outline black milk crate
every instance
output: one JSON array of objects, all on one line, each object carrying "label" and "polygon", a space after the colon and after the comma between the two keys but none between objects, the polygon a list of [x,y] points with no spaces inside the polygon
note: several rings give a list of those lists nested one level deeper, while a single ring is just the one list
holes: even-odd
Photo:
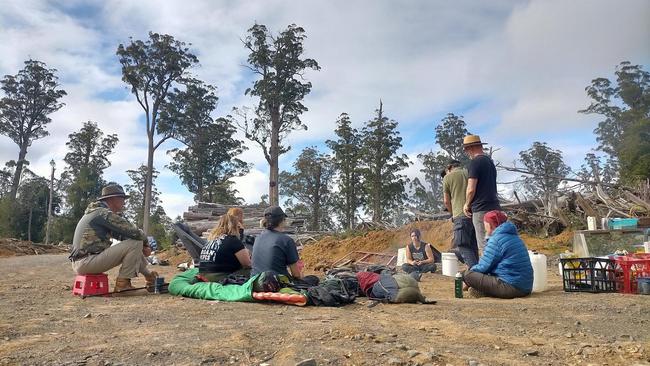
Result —
[{"label": "black milk crate", "polygon": [[618,292],[618,282],[616,276],[616,270],[615,261],[610,259],[589,257],[590,258],[560,258],[562,268],[563,286],[565,292],[580,292],[605,293]]}]

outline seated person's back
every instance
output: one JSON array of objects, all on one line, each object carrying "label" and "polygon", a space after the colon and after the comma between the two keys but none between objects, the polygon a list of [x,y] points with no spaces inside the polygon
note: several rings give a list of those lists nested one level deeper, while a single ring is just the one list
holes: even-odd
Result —
[{"label": "seated person's back", "polygon": [[204,247],[201,252],[199,266],[199,273],[206,274],[228,274],[240,271],[251,266],[250,254],[239,238],[239,223],[235,217],[228,215],[223,215],[215,228],[210,234],[208,243]]},{"label": "seated person's back", "polygon": [[285,234],[277,230],[284,221],[286,216],[280,207],[272,206],[265,211],[265,217],[263,221],[263,226],[267,229],[257,236],[253,248],[252,263],[252,275],[268,271],[271,271],[277,274],[290,275],[297,278],[301,278],[302,274],[297,265],[299,258],[296,244],[292,238]]}]

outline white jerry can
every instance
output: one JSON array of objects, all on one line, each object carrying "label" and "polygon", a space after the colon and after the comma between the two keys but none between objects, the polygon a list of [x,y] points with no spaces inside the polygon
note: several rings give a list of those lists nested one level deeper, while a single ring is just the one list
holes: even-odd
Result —
[{"label": "white jerry can", "polygon": [[533,251],[529,251],[529,255],[534,274],[533,292],[542,292],[546,290],[547,286],[547,257],[543,254]]}]

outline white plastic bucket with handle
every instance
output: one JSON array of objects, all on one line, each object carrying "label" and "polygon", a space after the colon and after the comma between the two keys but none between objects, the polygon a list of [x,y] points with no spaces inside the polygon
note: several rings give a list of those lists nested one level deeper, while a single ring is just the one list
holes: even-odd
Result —
[{"label": "white plastic bucket with handle", "polygon": [[406,248],[399,248],[397,252],[397,261],[396,266],[399,267],[403,265],[406,261]]},{"label": "white plastic bucket with handle", "polygon": [[442,274],[446,276],[454,277],[458,271],[459,267],[459,263],[455,253],[442,253],[441,259],[442,263]]}]

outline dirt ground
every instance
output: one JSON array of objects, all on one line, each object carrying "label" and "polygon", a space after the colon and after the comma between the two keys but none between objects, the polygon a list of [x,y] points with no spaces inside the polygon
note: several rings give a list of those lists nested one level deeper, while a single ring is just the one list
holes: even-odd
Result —
[{"label": "dirt ground", "polygon": [[[252,303],[229,303],[179,298],[168,295],[147,295],[124,298],[78,298],[71,295],[73,273],[65,255],[33,255],[0,259],[0,365],[230,365],[293,365],[310,357],[319,365],[559,365],[569,364],[650,365],[650,296],[610,294],[564,293],[558,275],[550,269],[550,289],[546,292],[518,300],[476,299],[454,299],[453,294],[453,279],[436,274],[425,274],[421,286],[427,297],[438,300],[438,305],[406,305],[382,304],[368,309],[366,299],[361,298],[354,304],[340,308],[295,307]],[[157,268],[168,281],[177,272],[173,266]],[[111,287],[117,271],[113,270],[109,272]],[[142,285],[144,280],[139,278],[135,285]]]}]

